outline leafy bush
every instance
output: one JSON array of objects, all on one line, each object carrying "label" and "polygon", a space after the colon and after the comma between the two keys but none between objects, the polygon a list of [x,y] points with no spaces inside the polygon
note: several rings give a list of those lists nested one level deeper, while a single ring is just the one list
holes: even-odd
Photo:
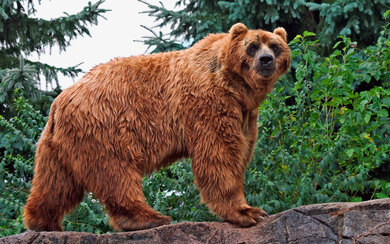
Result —
[{"label": "leafy bush", "polygon": [[[289,107],[285,103],[290,96],[279,95],[284,88],[280,84],[260,108],[259,138],[253,159],[246,173],[245,192],[249,204],[261,207],[271,214],[305,204],[339,201],[359,201],[390,196],[390,179],[373,179],[372,174],[374,170],[389,162],[389,148],[388,137],[390,130],[388,115],[390,92],[382,87],[377,87],[359,94],[350,89],[347,82],[335,85],[332,80],[325,78],[305,87],[300,81],[293,87],[298,94],[295,99],[298,103]],[[175,221],[189,220],[194,221],[205,221],[216,220],[203,205],[199,205],[199,194],[193,183],[193,178],[190,163],[181,162],[154,174],[144,182],[144,190],[151,206],[165,214],[172,216]],[[316,85],[324,87],[322,91],[308,97],[309,90]],[[305,103],[305,99],[310,99],[314,104]],[[323,66],[327,61],[313,68]],[[344,76],[341,73],[333,76]],[[352,71],[347,70],[344,75]],[[348,105],[354,106],[348,109]]]},{"label": "leafy bush", "polygon": [[[24,205],[26,201],[31,183],[33,172],[33,157],[35,149],[35,143],[45,124],[46,120],[39,112],[33,110],[31,105],[27,103],[20,95],[14,102],[14,107],[18,115],[8,120],[0,115],[0,149],[3,156],[0,163],[0,207],[1,211],[0,218],[0,229],[4,231],[5,235],[18,233],[24,229],[21,213]],[[3,233],[0,230],[0,236]]]},{"label": "leafy bush", "polygon": [[[249,202],[255,205],[260,204],[267,211],[273,213],[304,204],[340,201],[359,201],[390,196],[390,180],[388,176],[381,179],[372,177],[376,169],[383,169],[389,162],[389,143],[390,125],[389,120],[390,88],[390,41],[388,24],[381,33],[377,45],[358,51],[355,44],[348,38],[343,37],[336,43],[334,52],[328,57],[322,58],[314,51],[318,41],[309,39],[315,33],[305,32],[303,36],[299,35],[290,43],[297,82],[291,87],[286,80],[277,84],[274,91],[260,107],[259,136],[252,163],[248,169],[246,190]],[[365,90],[363,84],[368,84],[369,89]]]},{"label": "leafy bush", "polygon": [[212,214],[211,214],[205,205],[200,205],[200,196],[199,191],[193,182],[194,180],[193,174],[191,168],[191,159],[182,160],[172,165],[161,171],[155,173],[150,176],[145,178],[143,182],[143,190],[150,206],[164,214],[173,217],[173,222],[182,221],[193,221],[216,220],[218,219]]}]

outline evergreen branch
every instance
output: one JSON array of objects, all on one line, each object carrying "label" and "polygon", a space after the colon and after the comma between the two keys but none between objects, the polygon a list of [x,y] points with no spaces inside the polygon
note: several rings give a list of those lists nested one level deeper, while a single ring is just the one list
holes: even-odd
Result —
[{"label": "evergreen branch", "polygon": [[28,63],[34,65],[37,69],[38,71],[38,77],[35,78],[39,79],[40,77],[39,76],[42,75],[44,76],[47,82],[46,83],[46,88],[48,84],[48,81],[55,80],[56,83],[56,87],[59,88],[60,86],[58,78],[58,73],[60,73],[65,76],[71,77],[72,78],[76,78],[79,74],[83,72],[82,69],[78,68],[82,63],[72,66],[65,68],[57,67],[53,66],[37,61],[24,60]]},{"label": "evergreen branch", "polygon": [[7,53],[11,55],[19,55],[22,51],[27,55],[33,52],[42,53],[47,45],[51,48],[55,45],[59,45],[60,50],[64,51],[66,47],[70,45],[70,41],[74,39],[78,36],[86,34],[90,36],[90,32],[86,27],[87,24],[97,25],[97,21],[98,17],[106,18],[102,14],[110,10],[98,8],[105,0],[100,0],[92,5],[90,2],[82,11],[76,14],[58,18],[50,20],[46,20],[39,18],[31,18],[24,12],[9,8],[6,12],[10,16],[4,28],[4,34],[0,36],[1,49],[8,49]]},{"label": "evergreen branch", "polygon": [[[42,76],[46,79],[46,87],[53,79],[56,83],[56,87],[60,87],[58,79],[58,73],[68,77],[75,78],[84,71],[82,69],[78,68],[82,63],[73,66],[67,67],[57,67],[37,61],[32,61],[24,58],[24,63],[32,65],[36,68],[37,72],[31,73],[33,80],[41,80]],[[19,58],[7,55],[5,60],[4,58],[4,63],[0,60],[0,67],[8,69],[19,66]],[[0,57],[2,56],[0,50]]]},{"label": "evergreen branch", "polygon": [[169,51],[180,50],[185,48],[185,46],[172,40],[171,40],[164,38],[162,32],[158,34],[150,28],[147,27],[143,25],[140,26],[152,33],[154,35],[151,37],[143,36],[142,38],[147,40],[142,41],[140,40],[135,40],[138,42],[142,42],[147,45],[148,45],[146,52],[153,46],[157,46],[156,47],[152,52],[153,53]]}]

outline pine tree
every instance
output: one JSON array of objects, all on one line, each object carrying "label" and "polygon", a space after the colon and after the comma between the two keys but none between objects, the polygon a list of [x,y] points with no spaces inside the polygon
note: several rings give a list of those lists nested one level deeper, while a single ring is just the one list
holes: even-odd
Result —
[{"label": "pine tree", "polygon": [[[58,46],[61,51],[65,51],[70,44],[72,40],[81,35],[90,35],[87,25],[90,24],[96,25],[99,17],[108,10],[99,8],[104,0],[100,0],[94,4],[89,3],[83,10],[76,14],[70,15],[64,12],[65,16],[48,20],[34,17],[36,10],[35,6],[36,2],[32,0],[0,0],[0,81],[0,114],[9,118],[10,109],[12,110],[13,91],[19,87],[26,98],[30,98],[33,102],[37,102],[42,94],[37,85],[43,76],[47,83],[58,89],[60,88],[57,75],[60,73],[66,76],[75,77],[82,71],[76,65],[71,67],[62,68],[39,62],[34,62],[24,58],[34,53],[39,54],[43,53],[48,47]],[[53,94],[54,97],[58,92]]]},{"label": "pine tree", "polygon": [[191,45],[209,33],[227,32],[234,23],[241,22],[253,29],[261,28],[267,30],[272,30],[278,26],[283,26],[287,30],[290,41],[298,34],[302,34],[305,30],[317,33],[323,50],[328,51],[339,35],[348,36],[362,47],[369,45],[374,43],[384,23],[383,13],[390,8],[389,0],[378,0],[374,1],[368,0],[330,0],[324,1],[320,0],[310,1],[285,0],[281,1],[273,0],[239,0],[231,1],[193,0],[179,0],[175,3],[179,10],[167,10],[162,3],[160,6],[139,0],[147,5],[150,9],[144,12],[153,17],[159,22],[158,27],[170,26],[171,30],[166,36],[153,33],[153,37],[147,37],[143,42],[154,48],[153,52],[182,48]]}]

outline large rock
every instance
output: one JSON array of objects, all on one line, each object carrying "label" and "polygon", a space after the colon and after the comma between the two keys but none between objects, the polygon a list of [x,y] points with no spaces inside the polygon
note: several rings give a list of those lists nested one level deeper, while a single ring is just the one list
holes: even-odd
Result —
[{"label": "large rock", "polygon": [[141,231],[127,232],[120,232],[111,234],[99,235],[82,232],[40,232],[28,231],[24,233],[0,239],[0,243],[300,243],[376,243],[390,243],[390,199],[383,199],[357,203],[332,203],[303,206],[282,212],[271,216],[261,223],[250,228],[240,228],[229,223],[209,222],[184,222]]}]

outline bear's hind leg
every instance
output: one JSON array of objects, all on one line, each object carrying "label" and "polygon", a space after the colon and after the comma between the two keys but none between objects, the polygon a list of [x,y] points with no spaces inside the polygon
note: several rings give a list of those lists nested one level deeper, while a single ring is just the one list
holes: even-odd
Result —
[{"label": "bear's hind leg", "polygon": [[105,203],[110,217],[110,223],[114,229],[119,230],[126,231],[130,231],[146,229],[152,228],[163,225],[168,225],[171,221],[171,217],[162,215],[154,210],[144,202],[135,201],[130,204],[133,206],[129,206],[124,207],[112,201]]},{"label": "bear's hind leg", "polygon": [[126,231],[146,229],[168,224],[172,221],[169,216],[165,216],[153,210],[146,202],[141,183],[142,179],[141,172],[127,162],[114,161],[116,160],[111,158],[110,164],[107,168],[111,169],[108,171],[100,171],[96,177],[103,183],[97,184],[90,190],[95,193],[100,200],[104,203],[110,216],[110,223],[113,228],[117,230]]},{"label": "bear's hind leg", "polygon": [[26,228],[38,231],[61,231],[62,227],[61,224],[64,214],[73,209],[76,205],[80,203],[84,194],[84,189],[74,179],[70,172],[66,171],[62,164],[58,161],[54,151],[51,147],[42,143],[38,148],[35,164],[35,173],[30,194],[27,201],[24,211],[24,221]]}]

